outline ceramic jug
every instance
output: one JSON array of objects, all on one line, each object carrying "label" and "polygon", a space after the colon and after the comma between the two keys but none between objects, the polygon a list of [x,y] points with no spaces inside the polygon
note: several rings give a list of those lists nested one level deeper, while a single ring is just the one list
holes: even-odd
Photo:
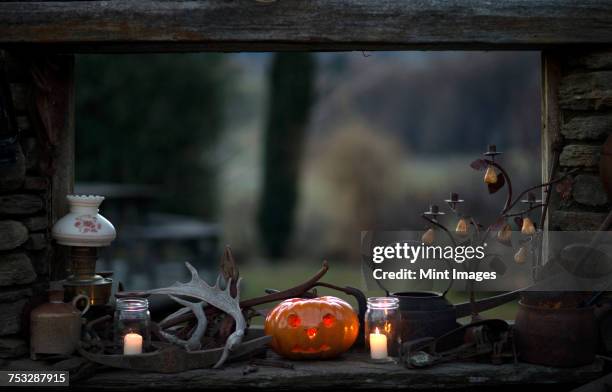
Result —
[{"label": "ceramic jug", "polygon": [[[83,295],[76,296],[71,302],[67,303],[63,302],[64,297],[64,293],[63,289],[53,289],[48,291],[49,295],[49,302],[39,306],[32,311],[30,317],[30,332],[31,336],[30,343],[30,354],[32,359],[36,360],[38,354],[72,354],[78,346],[81,335],[81,328],[82,324],[81,317],[89,308],[89,300],[87,296]],[[79,301],[83,301],[86,305],[82,311],[77,309],[76,305]]]}]

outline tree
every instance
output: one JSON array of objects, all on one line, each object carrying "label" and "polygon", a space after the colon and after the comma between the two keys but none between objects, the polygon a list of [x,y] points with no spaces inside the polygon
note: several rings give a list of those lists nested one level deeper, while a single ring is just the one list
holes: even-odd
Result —
[{"label": "tree", "polygon": [[269,257],[278,258],[284,256],[293,230],[296,206],[298,202],[300,166],[307,122],[310,114],[314,92],[315,60],[310,53],[278,53],[273,57],[270,73],[270,94],[264,145],[264,167],[263,184],[258,217],[258,222],[265,251]]}]

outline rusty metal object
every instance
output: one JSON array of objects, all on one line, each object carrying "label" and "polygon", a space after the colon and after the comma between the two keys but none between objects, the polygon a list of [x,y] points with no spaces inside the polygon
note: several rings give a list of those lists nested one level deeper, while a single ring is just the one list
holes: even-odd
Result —
[{"label": "rusty metal object", "polygon": [[514,328],[517,348],[521,360],[531,363],[559,367],[575,367],[592,363],[595,359],[597,343],[597,334],[595,317],[593,307],[568,307],[538,306],[528,305],[520,301]]},{"label": "rusty metal object", "polygon": [[474,303],[467,302],[453,306],[442,294],[434,292],[402,292],[392,293],[391,296],[398,298],[400,302],[402,340],[407,341],[427,337],[439,337],[453,330],[459,326],[456,319],[470,315],[475,310],[479,312],[494,308],[518,298],[521,290],[518,290],[479,300]]},{"label": "rusty metal object", "polygon": [[[155,342],[153,346],[158,349],[153,352],[128,356],[115,354],[111,355],[89,351],[82,346],[78,350],[81,355],[93,362],[111,367],[134,370],[165,373],[177,373],[194,369],[208,368],[218,363],[224,354],[224,347],[190,352],[171,344]],[[262,329],[251,329],[243,341],[229,353],[228,361],[238,360],[264,351],[272,338],[264,335]]]},{"label": "rusty metal object", "polygon": [[457,328],[437,338],[427,337],[414,340],[403,344],[401,351],[401,361],[407,368],[421,368],[431,366],[435,364],[458,360],[465,360],[477,357],[488,356],[493,364],[501,364],[503,359],[503,352],[511,349],[511,331],[509,325],[503,320],[492,319],[479,321]]},{"label": "rusty metal object", "polygon": [[82,324],[81,317],[89,308],[88,303],[83,311],[79,311],[76,307],[76,303],[82,299],[89,303],[86,297],[81,295],[74,298],[72,303],[63,303],[64,294],[63,290],[57,289],[49,290],[49,302],[39,306],[32,311],[30,317],[31,325],[30,354],[32,359],[36,361],[38,354],[71,354],[77,349],[81,334],[81,330]]},{"label": "rusty metal object", "polygon": [[231,292],[232,298],[236,296],[238,291],[237,284],[240,278],[239,269],[235,260],[232,253],[230,246],[226,245],[224,251],[222,259],[220,265],[220,270],[226,282],[231,281]]}]

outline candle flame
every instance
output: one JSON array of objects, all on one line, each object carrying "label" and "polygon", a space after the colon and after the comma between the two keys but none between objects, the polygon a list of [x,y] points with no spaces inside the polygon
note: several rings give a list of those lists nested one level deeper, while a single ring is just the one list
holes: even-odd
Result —
[{"label": "candle flame", "polygon": [[377,326],[375,329],[375,334],[380,334],[379,328]]}]

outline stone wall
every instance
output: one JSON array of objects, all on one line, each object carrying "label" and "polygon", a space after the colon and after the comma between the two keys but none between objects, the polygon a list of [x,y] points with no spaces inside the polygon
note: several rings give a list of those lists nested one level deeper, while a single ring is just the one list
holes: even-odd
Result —
[{"label": "stone wall", "polygon": [[0,359],[27,353],[26,318],[31,298],[45,292],[49,280],[49,268],[52,249],[50,241],[51,213],[51,190],[52,172],[45,163],[45,142],[33,100],[34,82],[30,69],[30,62],[19,59],[5,52],[0,51],[0,58],[5,64],[3,75],[8,82],[12,101],[15,111],[18,128],[17,160],[14,165],[0,166]]},{"label": "stone wall", "polygon": [[599,161],[604,141],[612,131],[612,49],[592,51],[570,52],[564,51],[556,56],[559,74],[556,86],[558,108],[548,108],[558,117],[556,137],[561,147],[559,161],[561,170],[579,169],[572,177],[571,191],[566,199],[562,199],[558,192],[553,192],[550,213],[549,230],[597,230],[606,216],[611,206],[599,176]]}]

